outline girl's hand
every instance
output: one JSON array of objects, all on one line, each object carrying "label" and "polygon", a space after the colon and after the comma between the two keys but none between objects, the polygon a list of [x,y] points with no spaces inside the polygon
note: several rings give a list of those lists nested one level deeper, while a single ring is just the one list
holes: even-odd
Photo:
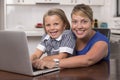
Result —
[{"label": "girl's hand", "polygon": [[50,61],[46,60],[37,59],[33,61],[32,64],[35,68],[40,69],[53,68],[54,68],[56,64],[55,63],[54,61]]},{"label": "girl's hand", "polygon": [[54,68],[56,64],[55,63],[54,61],[50,61],[44,60],[46,61],[41,61],[41,69],[50,68]]},{"label": "girl's hand", "polygon": [[37,59],[33,61],[32,62],[33,67],[37,69],[41,69],[42,60],[38,59]]}]

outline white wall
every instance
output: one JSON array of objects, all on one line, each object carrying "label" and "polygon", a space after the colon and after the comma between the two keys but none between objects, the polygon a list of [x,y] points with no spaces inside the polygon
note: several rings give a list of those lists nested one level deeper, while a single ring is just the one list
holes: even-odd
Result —
[{"label": "white wall", "polygon": [[[54,4],[40,4],[36,6],[7,6],[7,28],[16,28],[17,26],[17,29],[19,25],[23,26],[24,29],[30,30],[34,28],[36,24],[36,23],[41,22],[42,22],[42,19],[43,15],[48,9],[58,7],[58,8],[62,8],[65,12],[69,20],[71,21],[70,18],[71,20],[70,14],[73,7],[72,5],[70,6],[66,6]],[[115,0],[105,0],[106,2],[104,6],[91,6],[93,10],[94,14],[94,18],[98,19],[100,25],[101,22],[106,22],[111,23],[110,20],[111,16],[113,16],[113,10],[114,12],[113,8],[111,8],[113,5],[114,4],[113,1],[115,2]]]},{"label": "white wall", "polygon": [[[38,22],[42,22],[42,19],[43,15],[48,9],[58,7],[58,8],[62,8],[65,12],[70,22],[71,20],[70,14],[73,7],[72,5],[70,6],[63,6],[63,5],[61,6],[57,4],[39,4],[34,6],[32,6],[28,5],[30,6],[7,6],[7,20],[6,18],[7,22],[7,28],[18,28],[19,25],[22,26],[23,29],[28,30],[33,30],[33,29]],[[107,22],[109,26],[110,27],[114,26],[113,23],[113,17],[115,16],[116,6],[115,8],[116,3],[115,5],[115,0],[105,0],[105,5],[101,6],[91,6],[93,10],[94,14],[94,18],[98,19],[99,24],[99,26],[101,22]],[[40,37],[36,37],[32,36],[34,37],[28,37],[29,45],[30,54],[31,53],[33,53],[36,47],[40,40]]]},{"label": "white wall", "polygon": [[64,9],[66,11],[66,15],[68,15],[69,20],[70,18],[70,13],[72,9],[72,6],[62,6],[51,4],[46,4],[48,5],[44,4],[40,4],[36,6],[7,6],[7,28],[15,28],[20,25],[23,26],[24,29],[30,30],[35,27],[35,26],[38,22],[42,22],[43,15],[48,9],[58,7]]},{"label": "white wall", "polygon": [[116,0],[105,0],[105,5],[102,7],[101,16],[100,16],[102,20],[100,21],[104,21],[108,23],[109,28],[113,27],[114,25],[114,20],[113,22],[114,18],[115,16],[116,18]]},{"label": "white wall", "polygon": [[30,54],[31,54],[35,51],[37,46],[40,42],[41,37],[37,37],[35,36],[33,37],[27,37],[28,41],[28,43]]}]

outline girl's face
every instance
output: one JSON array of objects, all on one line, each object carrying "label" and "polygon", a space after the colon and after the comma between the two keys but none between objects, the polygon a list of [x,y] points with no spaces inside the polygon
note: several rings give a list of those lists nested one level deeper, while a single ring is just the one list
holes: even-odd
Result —
[{"label": "girl's face", "polygon": [[72,17],[72,31],[75,33],[76,37],[80,39],[85,37],[89,35],[90,34],[93,22],[91,22],[91,21],[88,17],[84,16],[76,15],[78,14],[73,14]]},{"label": "girl's face", "polygon": [[55,39],[59,37],[65,29],[66,26],[63,22],[60,17],[56,15],[51,15],[53,16],[46,16],[45,19],[45,28],[46,32],[50,37]]}]

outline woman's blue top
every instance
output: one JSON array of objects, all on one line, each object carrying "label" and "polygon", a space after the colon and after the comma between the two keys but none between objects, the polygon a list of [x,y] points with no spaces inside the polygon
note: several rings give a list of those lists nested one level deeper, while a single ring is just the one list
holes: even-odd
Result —
[{"label": "woman's blue top", "polygon": [[110,53],[110,48],[109,39],[104,35],[99,32],[96,32],[95,34],[90,40],[85,47],[85,48],[79,51],[76,51],[76,55],[83,55],[87,53],[92,47],[96,42],[101,41],[105,41],[108,45],[108,55],[101,60],[109,61]]}]

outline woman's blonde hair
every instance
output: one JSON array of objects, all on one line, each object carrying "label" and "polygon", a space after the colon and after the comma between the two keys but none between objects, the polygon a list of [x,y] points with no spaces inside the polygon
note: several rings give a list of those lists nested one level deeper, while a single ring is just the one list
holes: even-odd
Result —
[{"label": "woman's blonde hair", "polygon": [[63,22],[66,26],[65,30],[66,29],[70,29],[70,24],[66,16],[65,12],[61,9],[58,8],[54,8],[49,10],[44,14],[43,19],[43,26],[45,26],[45,17],[48,16],[56,15],[59,16],[59,17]]},{"label": "woman's blonde hair", "polygon": [[88,17],[92,22],[93,20],[93,12],[91,8],[90,7],[90,6],[83,4],[79,4],[75,6],[72,11],[71,16],[71,18],[73,14],[79,14],[79,15],[83,14]]}]

